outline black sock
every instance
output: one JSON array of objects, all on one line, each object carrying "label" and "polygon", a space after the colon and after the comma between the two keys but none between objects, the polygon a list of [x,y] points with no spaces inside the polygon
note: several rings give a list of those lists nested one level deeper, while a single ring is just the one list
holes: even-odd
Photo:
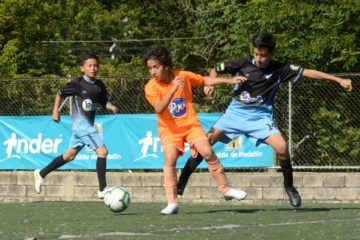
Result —
[{"label": "black sock", "polygon": [[102,192],[107,185],[106,180],[106,158],[102,158],[98,157],[97,159],[96,166],[97,173],[99,184],[99,190]]},{"label": "black sock", "polygon": [[40,175],[43,179],[44,178],[51,172],[59,168],[68,162],[63,159],[63,155],[61,155],[57,157],[44,168],[40,171]]},{"label": "black sock", "polygon": [[203,158],[199,153],[198,156],[196,158],[190,157],[187,161],[184,167],[181,172],[181,174],[179,178],[179,184],[185,186],[187,183],[191,175],[196,169],[203,159]]},{"label": "black sock", "polygon": [[284,185],[285,189],[287,187],[293,186],[293,171],[291,161],[290,159],[285,159],[287,160],[280,160],[280,165],[283,173],[284,181]]}]

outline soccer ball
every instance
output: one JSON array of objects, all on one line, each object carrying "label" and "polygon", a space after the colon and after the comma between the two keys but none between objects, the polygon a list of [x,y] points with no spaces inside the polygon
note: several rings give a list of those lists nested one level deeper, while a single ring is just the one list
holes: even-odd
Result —
[{"label": "soccer ball", "polygon": [[113,187],[105,194],[104,201],[105,205],[108,206],[111,211],[116,212],[121,212],[125,210],[129,207],[130,203],[130,197],[129,193],[125,188],[121,187]]}]

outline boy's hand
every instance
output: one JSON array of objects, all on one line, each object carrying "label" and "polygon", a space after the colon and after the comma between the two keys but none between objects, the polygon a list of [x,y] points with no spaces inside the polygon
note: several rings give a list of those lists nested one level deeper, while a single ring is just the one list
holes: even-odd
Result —
[{"label": "boy's hand", "polygon": [[183,85],[184,83],[183,84],[183,79],[181,77],[177,77],[172,81],[173,89],[172,87],[173,92],[176,92],[178,90],[179,86]]},{"label": "boy's hand", "polygon": [[346,91],[350,92],[352,89],[352,80],[350,79],[344,79],[338,83],[342,86],[340,87],[343,87]]},{"label": "boy's hand", "polygon": [[114,114],[117,113],[118,113],[118,109],[115,105],[111,110]]},{"label": "boy's hand", "polygon": [[241,84],[247,80],[247,78],[243,76],[236,76],[238,77],[231,78],[231,82],[229,83],[234,84]]},{"label": "boy's hand", "polygon": [[214,86],[206,86],[208,85],[204,86],[204,92],[207,96],[212,97],[214,93],[214,88],[215,90]]},{"label": "boy's hand", "polygon": [[54,110],[53,112],[52,119],[54,122],[59,123],[60,121],[60,117],[59,112]]}]

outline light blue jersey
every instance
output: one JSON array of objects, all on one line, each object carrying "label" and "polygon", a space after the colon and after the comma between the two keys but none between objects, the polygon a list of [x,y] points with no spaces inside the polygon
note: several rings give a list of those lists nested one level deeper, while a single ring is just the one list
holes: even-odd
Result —
[{"label": "light blue jersey", "polygon": [[103,141],[94,127],[94,123],[96,110],[99,105],[105,106],[109,99],[105,86],[101,81],[96,79],[90,80],[84,76],[79,78],[73,79],[62,88],[58,92],[61,97],[72,97],[72,127],[73,133],[71,137],[69,147],[74,148],[82,147],[86,145],[93,149],[96,149],[103,145]]}]

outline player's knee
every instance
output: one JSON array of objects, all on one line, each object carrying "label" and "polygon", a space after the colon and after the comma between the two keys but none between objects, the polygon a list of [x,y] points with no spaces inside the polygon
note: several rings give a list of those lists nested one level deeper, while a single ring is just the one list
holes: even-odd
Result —
[{"label": "player's knee", "polygon": [[213,149],[209,149],[202,153],[201,154],[206,161],[208,161],[214,158],[215,154],[212,150]]},{"label": "player's knee", "polygon": [[98,153],[99,158],[100,157],[106,158],[108,154],[108,153],[107,149],[103,150]]},{"label": "player's knee", "polygon": [[98,155],[98,157],[103,157],[103,158],[107,157],[108,153],[108,151],[106,147],[101,147],[96,150],[96,151]]},{"label": "player's knee", "polygon": [[69,162],[75,159],[76,155],[65,155],[64,153],[63,157],[64,161]]},{"label": "player's knee", "polygon": [[280,143],[275,146],[274,147],[275,152],[279,155],[280,158],[285,159],[287,158],[288,152],[288,146],[286,142],[285,141]]}]

